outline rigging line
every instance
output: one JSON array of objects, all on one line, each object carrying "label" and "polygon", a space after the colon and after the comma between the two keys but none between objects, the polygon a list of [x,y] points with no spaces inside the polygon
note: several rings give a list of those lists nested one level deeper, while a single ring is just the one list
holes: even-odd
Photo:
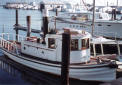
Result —
[{"label": "rigging line", "polygon": [[88,12],[88,8],[85,3],[84,0],[82,0],[83,3],[87,10]]}]

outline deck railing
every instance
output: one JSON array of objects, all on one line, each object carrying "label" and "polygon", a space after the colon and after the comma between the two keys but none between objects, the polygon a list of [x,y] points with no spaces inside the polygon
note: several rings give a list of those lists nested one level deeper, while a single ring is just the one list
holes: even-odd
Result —
[{"label": "deck railing", "polygon": [[[10,52],[17,53],[15,54],[20,54],[21,48],[21,42],[23,41],[27,41],[25,40],[29,41],[27,40],[33,40],[38,38],[33,36],[31,37],[25,37],[23,36],[10,33],[1,33],[0,36],[0,47],[1,47],[9,51]],[[18,36],[18,38],[16,41],[16,36]]]},{"label": "deck railing", "polygon": [[4,48],[5,49],[10,52],[14,53],[19,54],[19,52],[21,49],[21,48],[18,43],[19,43],[25,39],[27,38],[20,35],[18,35],[18,41],[15,40],[15,36],[17,36],[15,34],[7,33],[3,33],[1,34],[0,35],[0,47]]}]

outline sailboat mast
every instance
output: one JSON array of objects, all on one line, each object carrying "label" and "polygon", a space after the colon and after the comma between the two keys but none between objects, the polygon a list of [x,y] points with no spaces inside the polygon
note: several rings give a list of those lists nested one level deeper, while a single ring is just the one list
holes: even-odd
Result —
[{"label": "sailboat mast", "polygon": [[117,1],[117,8],[118,6],[118,0]]},{"label": "sailboat mast", "polygon": [[93,13],[92,26],[92,36],[95,34],[93,33],[94,31],[94,27],[95,15],[95,0],[93,0]]}]

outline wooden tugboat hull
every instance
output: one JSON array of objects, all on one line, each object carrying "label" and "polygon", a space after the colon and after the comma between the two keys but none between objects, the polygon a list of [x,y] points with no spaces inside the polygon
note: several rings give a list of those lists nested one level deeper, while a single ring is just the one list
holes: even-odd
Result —
[{"label": "wooden tugboat hull", "polygon": [[[81,80],[89,81],[93,81],[108,82],[116,79],[116,68],[112,68],[110,67],[110,63],[105,63],[107,64],[101,64],[85,65],[70,65],[69,74],[70,78]],[[7,50],[3,48],[2,51],[3,49],[4,54],[8,56],[11,59],[17,62],[18,63],[19,63],[30,68],[41,71],[46,72],[50,74],[57,75],[55,76],[60,76],[61,74],[61,65],[59,64],[48,63],[46,62],[34,60],[30,59],[30,58],[18,55],[17,55],[13,53],[8,52]]]}]

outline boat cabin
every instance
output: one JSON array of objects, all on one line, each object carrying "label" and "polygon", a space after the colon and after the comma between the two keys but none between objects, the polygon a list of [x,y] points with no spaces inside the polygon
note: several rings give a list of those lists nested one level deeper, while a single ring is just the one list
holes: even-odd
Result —
[{"label": "boat cabin", "polygon": [[[92,12],[83,12],[81,13],[65,13],[60,15],[60,18],[62,16],[67,18],[68,19],[82,21],[91,21],[93,16]],[[95,20],[110,20],[110,18],[108,14],[106,13],[96,12],[95,15]]]},{"label": "boat cabin", "polygon": [[[21,52],[24,54],[29,55],[40,58],[49,60],[59,62],[61,62],[62,56],[62,33],[64,33],[64,31],[60,31],[55,34],[47,34],[45,38],[45,42],[47,43],[43,44],[43,40],[39,38],[33,37],[31,39],[27,39],[21,42]],[[90,46],[89,48],[90,39],[91,35],[87,32],[80,30],[82,31],[75,30],[71,29],[73,30],[70,30],[71,38],[71,43],[70,48],[71,46],[70,57],[70,63],[81,63],[86,62],[90,60]]]}]

